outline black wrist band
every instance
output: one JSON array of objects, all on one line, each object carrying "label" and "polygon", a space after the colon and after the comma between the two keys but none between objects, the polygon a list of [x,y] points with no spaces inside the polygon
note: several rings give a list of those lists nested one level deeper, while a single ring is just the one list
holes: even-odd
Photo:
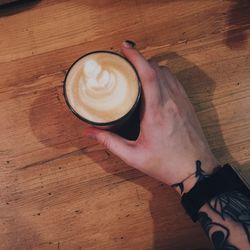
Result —
[{"label": "black wrist band", "polygon": [[229,164],[226,164],[214,174],[205,179],[201,181],[196,183],[194,187],[187,193],[182,196],[181,202],[186,211],[194,222],[196,223],[199,210],[202,206],[213,198],[223,193],[237,191],[243,194],[250,199],[250,191],[238,175]]}]

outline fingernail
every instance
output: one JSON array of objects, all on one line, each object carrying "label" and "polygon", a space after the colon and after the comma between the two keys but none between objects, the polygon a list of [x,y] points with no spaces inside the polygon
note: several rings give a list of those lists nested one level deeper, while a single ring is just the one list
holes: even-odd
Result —
[{"label": "fingernail", "polygon": [[135,48],[136,47],[136,43],[135,42],[130,40],[127,40],[123,42],[123,46],[126,48]]}]

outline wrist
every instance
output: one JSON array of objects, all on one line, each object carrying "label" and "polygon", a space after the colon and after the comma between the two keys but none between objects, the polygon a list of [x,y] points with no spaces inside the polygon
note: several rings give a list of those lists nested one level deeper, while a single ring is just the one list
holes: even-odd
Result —
[{"label": "wrist", "polygon": [[[181,202],[186,211],[190,216],[194,222],[198,220],[198,212],[205,208],[203,206],[214,199],[218,201],[219,197],[220,197],[226,194],[234,192],[238,192],[247,197],[250,197],[250,191],[247,186],[237,173],[229,164],[225,164],[223,167],[219,168],[219,170],[215,173],[201,181],[197,181],[194,187],[188,192],[183,195],[181,199]],[[218,207],[228,207],[226,200],[221,203],[216,202]]]},{"label": "wrist", "polygon": [[195,173],[193,173],[192,176],[191,176],[183,182],[183,190],[182,190],[179,188],[175,187],[175,189],[180,196],[184,195],[183,194],[188,192],[194,187],[197,182],[198,181],[196,175],[195,177]]},{"label": "wrist", "polygon": [[170,185],[176,190],[178,194],[182,196],[183,194],[188,192],[194,187],[196,183],[208,177],[218,171],[218,170],[221,167],[217,161],[218,160],[212,159],[211,160],[211,161],[206,162],[198,160],[196,161],[194,165],[195,165],[194,172],[188,176],[180,182]]}]

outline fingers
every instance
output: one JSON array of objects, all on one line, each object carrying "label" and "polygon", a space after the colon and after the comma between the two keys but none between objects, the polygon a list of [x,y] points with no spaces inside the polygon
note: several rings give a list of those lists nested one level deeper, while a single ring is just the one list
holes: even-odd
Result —
[{"label": "fingers", "polygon": [[121,48],[123,53],[126,57],[135,67],[142,81],[143,80],[148,80],[146,79],[153,77],[151,76],[152,72],[152,69],[148,62],[147,61],[140,52],[129,43],[127,42],[123,42],[122,44],[122,48]]},{"label": "fingers", "polygon": [[123,138],[111,132],[95,128],[91,127],[93,128],[88,128],[84,131],[84,135],[85,135],[92,138],[97,140],[98,142],[102,144],[109,150],[120,158],[125,162],[128,164],[132,164],[131,159],[135,153],[134,147],[134,143]]},{"label": "fingers", "polygon": [[166,94],[170,95],[170,93],[175,94],[176,94],[179,92],[184,95],[186,96],[185,92],[182,86],[178,80],[175,76],[167,66],[159,66],[157,62],[153,60],[152,61],[150,60],[149,62],[150,64],[154,69],[159,77],[159,81],[162,87],[161,89],[165,96]]},{"label": "fingers", "polygon": [[186,97],[187,97],[186,93],[182,85],[179,81],[172,73],[167,67],[163,67],[163,71],[165,76],[165,80],[166,78],[168,83],[170,90],[171,88],[172,93],[175,94],[179,93]]},{"label": "fingers", "polygon": [[122,51],[125,56],[135,67],[139,75],[142,85],[146,106],[148,103],[148,106],[152,107],[158,104],[160,94],[159,93],[159,86],[157,80],[157,76],[155,71],[141,53],[129,43],[125,41],[122,45]]},{"label": "fingers", "polygon": [[151,66],[155,71],[157,74],[158,83],[160,87],[160,91],[161,99],[162,103],[166,102],[169,99],[170,95],[169,91],[170,91],[168,84],[168,82],[166,78],[165,79],[164,70],[161,66],[160,68],[158,64],[156,61],[150,60],[149,62]]}]

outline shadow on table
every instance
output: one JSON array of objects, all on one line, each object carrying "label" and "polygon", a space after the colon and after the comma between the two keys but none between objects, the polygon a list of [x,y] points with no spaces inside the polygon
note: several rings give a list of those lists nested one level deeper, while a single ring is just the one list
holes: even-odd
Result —
[{"label": "shadow on table", "polygon": [[32,108],[29,115],[29,120],[32,131],[38,141],[47,147],[50,147],[62,150],[64,149],[67,153],[69,148],[73,149],[82,150],[87,147],[89,140],[83,140],[83,130],[87,125],[80,120],[71,113],[66,105],[63,95],[63,90],[62,86],[60,87],[54,87],[50,89],[40,92],[39,96],[32,105]]},{"label": "shadow on table", "polygon": [[0,17],[5,16],[13,15],[18,13],[21,12],[28,10],[33,7],[41,1],[42,0],[21,0],[17,1],[14,1],[7,4],[3,5],[0,6]]},{"label": "shadow on table", "polygon": [[248,30],[250,30],[250,1],[248,0],[233,0],[232,3],[231,7],[228,13],[227,20],[227,24],[228,22],[229,29],[225,34],[225,42],[227,46],[233,49],[241,48],[245,47],[246,44],[248,39]]},{"label": "shadow on table", "polygon": [[[154,226],[154,249],[168,249],[169,246],[176,246],[176,248],[191,249],[198,245],[193,240],[192,229],[195,233],[199,232],[194,224],[190,221],[190,226],[183,229],[182,221],[186,226],[190,220],[185,216],[183,210],[180,206],[178,211],[179,200],[174,191],[159,182],[147,177],[142,173],[134,169],[125,167],[117,171],[108,161],[99,162],[101,160],[96,158],[95,154],[87,153],[84,149],[92,142],[82,137],[82,132],[85,126],[83,122],[77,119],[74,115],[69,112],[64,102],[62,92],[62,88],[58,87],[42,92],[40,97],[34,101],[30,115],[30,124],[33,132],[39,142],[49,147],[66,149],[72,146],[78,150],[82,150],[85,155],[89,157],[107,172],[117,176],[124,181],[130,181],[145,188],[152,193],[152,198],[150,201],[150,210]],[[175,53],[167,53],[154,56],[154,60],[163,65],[168,65],[183,85],[196,109],[196,111],[208,109],[202,118],[201,123],[205,123],[204,132],[210,143],[217,158],[223,163],[226,161],[238,165],[231,155],[226,146],[221,132],[217,113],[213,105],[213,95],[216,85],[214,81],[195,65],[184,58]],[[200,230],[200,234],[196,236],[201,244],[209,244],[202,232]],[[173,231],[181,233],[173,236],[166,243],[166,235]],[[212,146],[216,140],[217,147]],[[112,155],[111,159],[116,159]],[[124,162],[120,164],[124,167]]]}]

